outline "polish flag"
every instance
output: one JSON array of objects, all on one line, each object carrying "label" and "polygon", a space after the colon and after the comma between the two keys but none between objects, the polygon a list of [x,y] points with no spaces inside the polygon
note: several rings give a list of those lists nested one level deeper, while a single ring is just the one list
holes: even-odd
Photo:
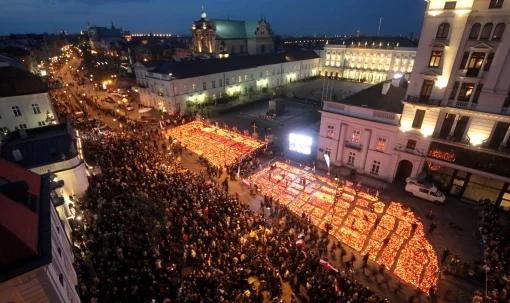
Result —
[{"label": "polish flag", "polygon": [[324,268],[328,270],[331,270],[337,273],[338,273],[338,269],[337,269],[331,265],[328,261],[321,259],[320,260],[320,265]]}]

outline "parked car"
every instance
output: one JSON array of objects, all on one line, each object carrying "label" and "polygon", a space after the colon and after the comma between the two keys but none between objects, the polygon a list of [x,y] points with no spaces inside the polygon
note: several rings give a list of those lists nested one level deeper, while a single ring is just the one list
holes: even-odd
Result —
[{"label": "parked car", "polygon": [[441,204],[445,202],[445,195],[435,186],[431,183],[419,179],[413,178],[407,178],[406,183],[405,190],[414,196],[426,200],[437,203],[441,203]]}]

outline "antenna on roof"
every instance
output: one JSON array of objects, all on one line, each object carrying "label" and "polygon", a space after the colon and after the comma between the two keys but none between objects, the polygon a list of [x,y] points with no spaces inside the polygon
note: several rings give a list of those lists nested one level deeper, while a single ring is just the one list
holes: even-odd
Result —
[{"label": "antenna on roof", "polygon": [[382,17],[380,17],[379,22],[377,33],[377,36],[379,36],[381,32],[382,21]]}]

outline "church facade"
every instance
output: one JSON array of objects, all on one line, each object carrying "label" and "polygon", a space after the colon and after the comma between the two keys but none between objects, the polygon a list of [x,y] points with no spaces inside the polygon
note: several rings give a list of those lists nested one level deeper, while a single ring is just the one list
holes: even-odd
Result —
[{"label": "church facade", "polygon": [[192,43],[193,53],[197,55],[205,54],[214,55],[246,54],[251,55],[258,54],[273,53],[275,50],[274,37],[269,24],[265,18],[262,18],[258,21],[244,21],[224,19],[208,19],[206,13],[202,11],[201,18],[192,24]]}]

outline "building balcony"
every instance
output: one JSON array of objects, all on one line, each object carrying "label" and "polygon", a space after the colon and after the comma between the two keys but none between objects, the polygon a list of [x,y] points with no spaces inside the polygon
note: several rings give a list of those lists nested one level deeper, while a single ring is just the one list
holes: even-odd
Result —
[{"label": "building balcony", "polygon": [[478,147],[458,144],[452,144],[448,142],[443,142],[439,140],[435,140],[431,143],[427,155],[428,159],[433,159],[481,171],[510,178],[510,166],[506,165],[501,165],[501,163],[507,163],[509,160],[510,154],[507,153],[495,152]]},{"label": "building balcony", "polygon": [[510,157],[510,146],[505,146],[501,145],[496,148],[490,147],[488,140],[484,141],[482,144],[475,146],[470,143],[469,137],[465,137],[460,139],[456,138],[453,136],[449,136],[446,138],[442,138],[437,135],[432,136],[433,141],[451,145],[473,150],[478,151],[484,152],[506,157]]},{"label": "building balcony", "polygon": [[440,106],[441,104],[441,100],[439,99],[432,99],[427,97],[419,96],[414,96],[408,95],[404,101],[410,103],[427,105],[434,106]]},{"label": "building balcony", "polygon": [[346,140],[345,143],[345,147],[361,151],[363,147],[362,144]]},{"label": "building balcony", "polygon": [[472,69],[463,69],[459,70],[459,76],[465,77],[476,78],[483,78],[483,71],[480,69],[476,69],[470,68]]},{"label": "building balcony", "polygon": [[482,112],[500,114],[506,115],[510,115],[510,107],[504,107],[484,105],[481,105],[477,103],[467,102],[469,101],[452,100],[447,101],[447,106],[457,108]]},{"label": "building balcony", "polygon": [[404,152],[410,154],[418,156],[425,156],[425,153],[419,150],[415,149],[407,148],[407,146],[402,144],[398,144],[393,148],[397,151]]}]

